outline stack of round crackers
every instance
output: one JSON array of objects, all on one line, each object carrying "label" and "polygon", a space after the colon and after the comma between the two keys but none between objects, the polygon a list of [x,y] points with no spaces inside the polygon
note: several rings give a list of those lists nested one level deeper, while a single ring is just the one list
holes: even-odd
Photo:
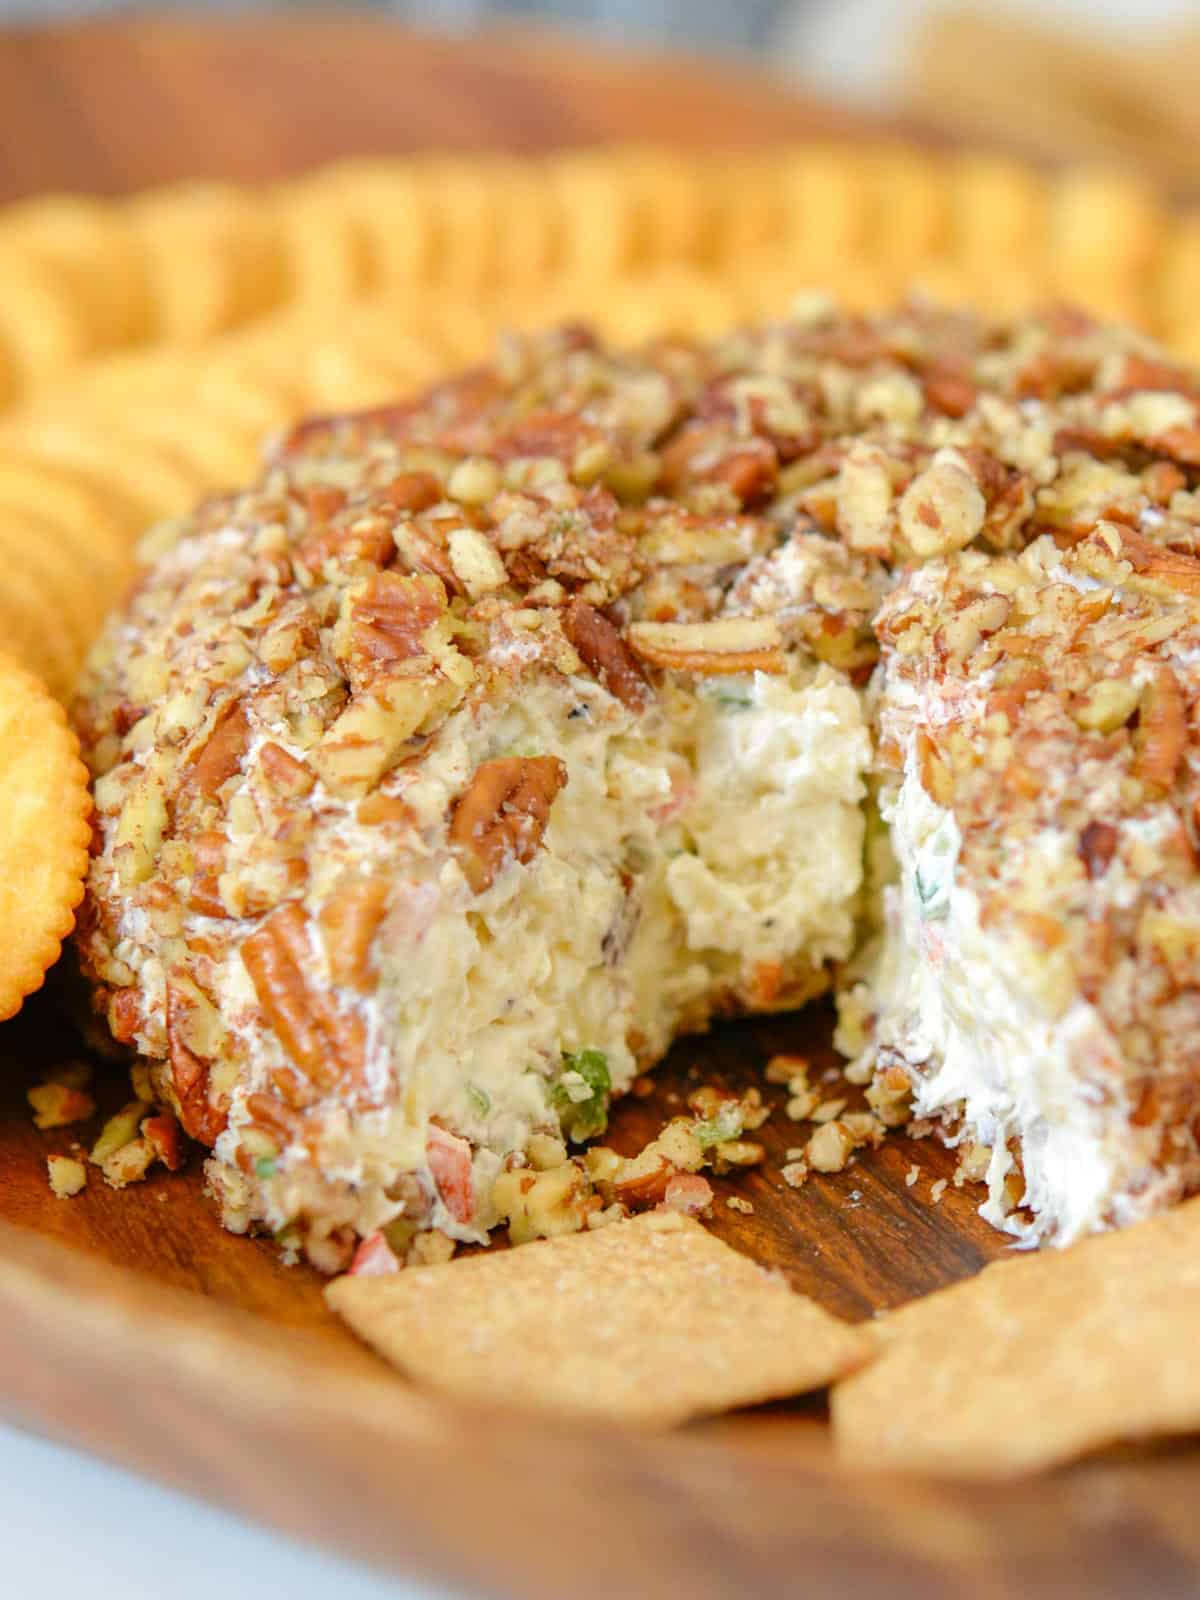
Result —
[{"label": "stack of round crackers", "polygon": [[208,495],[252,477],[263,438],[307,412],[349,409],[387,400],[484,354],[504,329],[582,318],[625,343],[667,332],[701,335],[785,308],[797,295],[831,286],[850,308],[875,309],[914,290],[1003,312],[1066,295],[1096,312],[1145,327],[1187,356],[1200,352],[1200,217],[1174,215],[1155,194],[1118,174],[1044,174],[992,155],[931,153],[907,145],[815,142],[733,157],[638,146],[568,151],[533,160],[500,156],[355,159],[259,190],[216,181],[182,183],[119,201],[67,194],[41,197],[0,209],[0,642],[47,686],[7,663],[0,674],[0,780],[9,810],[0,820],[6,857],[1,890],[23,932],[0,956],[0,1016],[36,985],[70,926],[83,868],[85,789],[70,738],[52,697],[67,698],[93,636],[134,575],[139,538]]}]

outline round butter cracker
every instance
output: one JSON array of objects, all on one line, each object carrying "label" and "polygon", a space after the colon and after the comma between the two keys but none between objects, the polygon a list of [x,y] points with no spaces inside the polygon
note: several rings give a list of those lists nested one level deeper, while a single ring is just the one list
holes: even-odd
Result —
[{"label": "round butter cracker", "polygon": [[82,897],[90,837],[90,801],[86,771],[63,710],[40,681],[10,657],[0,656],[0,985],[0,1020],[14,1015],[27,995],[39,988],[74,924],[74,912]]}]

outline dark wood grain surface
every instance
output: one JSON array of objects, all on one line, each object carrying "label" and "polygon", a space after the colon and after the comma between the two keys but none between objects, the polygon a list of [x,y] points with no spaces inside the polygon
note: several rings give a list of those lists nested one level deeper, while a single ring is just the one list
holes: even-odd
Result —
[{"label": "dark wood grain surface", "polygon": [[694,148],[738,148],[805,134],[862,132],[863,117],[799,95],[755,70],[644,54],[621,54],[572,37],[499,30],[462,38],[414,32],[385,21],[345,12],[214,19],[142,16],[0,32],[0,200],[53,188],[122,192],[186,175],[255,180],[273,178],[343,155],[438,148],[536,151],[555,145],[617,139],[659,139]]},{"label": "dark wood grain surface", "polygon": [[[269,1244],[222,1233],[203,1194],[200,1164],[117,1194],[93,1178],[76,1200],[55,1200],[46,1183],[45,1158],[96,1129],[34,1131],[22,1095],[43,1064],[80,1051],[54,988],[0,1033],[6,1064],[0,1108],[0,1404],[6,1414],[309,1539],[323,1541],[406,1572],[424,1572],[514,1600],[652,1593],[664,1600],[846,1592],[875,1596],[1171,1596],[1195,1593],[1200,1534],[1192,1508],[1200,1467],[1193,1449],[1110,1459],[1000,1491],[840,1473],[832,1457],[820,1399],[766,1407],[662,1437],[565,1425],[450,1403],[413,1390],[364,1349],[326,1312],[314,1272],[280,1266]],[[815,1176],[798,1192],[781,1182],[778,1161],[797,1130],[782,1111],[783,1090],[767,1090],[776,1112],[760,1134],[771,1152],[763,1170],[717,1186],[714,1229],[833,1310],[856,1320],[969,1273],[1005,1247],[973,1210],[979,1194],[949,1186],[935,1207],[929,1189],[954,1163],[936,1144],[893,1138],[837,1176]],[[653,1098],[623,1103],[614,1117],[613,1142],[630,1150],[672,1113],[698,1077],[735,1085],[756,1081],[767,1054],[784,1047],[828,1059],[828,1017],[819,1007],[808,1015],[724,1026],[707,1038],[682,1041],[657,1076]],[[101,1098],[110,1108],[124,1097],[121,1073],[100,1071]],[[750,1217],[724,1206],[733,1191],[753,1200]]]},{"label": "dark wood grain surface", "polygon": [[[45,1156],[70,1148],[72,1133],[33,1130],[23,1092],[44,1062],[80,1050],[55,986],[0,1031],[0,1412],[308,1539],[330,1543],[405,1573],[431,1573],[492,1595],[716,1600],[795,1593],[974,1597],[1192,1595],[1200,1581],[1199,1456],[1190,1448],[1106,1460],[1000,1492],[840,1473],[831,1457],[820,1400],[765,1408],[662,1437],[562,1425],[436,1401],[398,1380],[326,1313],[314,1273],[281,1267],[268,1244],[223,1234],[203,1196],[200,1166],[115,1194],[96,1178],[75,1201],[55,1200],[46,1183]],[[619,136],[734,148],[809,132],[862,132],[862,120],[800,100],[752,72],[655,59],[623,59],[563,40],[506,35],[450,42],[343,15],[222,22],[146,18],[0,33],[0,199],[54,187],[119,192],[184,175],[268,179],[344,153],[492,145],[520,151]],[[974,1213],[977,1196],[949,1185],[937,1206],[929,1191],[954,1165],[938,1147],[895,1138],[842,1173],[788,1190],[778,1166],[795,1133],[774,1090],[766,1167],[736,1183],[754,1214],[732,1212],[720,1183],[715,1228],[836,1312],[858,1320],[971,1272],[1005,1245]],[[650,1100],[625,1104],[615,1118],[613,1141],[631,1150],[671,1112],[694,1079],[749,1082],[770,1052],[784,1045],[828,1057],[828,1016],[731,1025],[678,1047]],[[124,1097],[116,1076],[104,1090],[111,1107]]]}]

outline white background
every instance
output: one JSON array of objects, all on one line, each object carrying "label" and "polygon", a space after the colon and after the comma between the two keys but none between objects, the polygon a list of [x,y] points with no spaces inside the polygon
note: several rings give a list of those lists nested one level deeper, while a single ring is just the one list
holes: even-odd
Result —
[{"label": "white background", "polygon": [[449,1591],[404,1582],[273,1535],[236,1518],[71,1451],[0,1425],[0,1595],[9,1600],[267,1600],[463,1600]]}]

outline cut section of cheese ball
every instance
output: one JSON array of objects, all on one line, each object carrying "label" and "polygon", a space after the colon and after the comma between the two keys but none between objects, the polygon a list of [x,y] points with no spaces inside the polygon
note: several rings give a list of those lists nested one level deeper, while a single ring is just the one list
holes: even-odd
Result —
[{"label": "cut section of cheese ball", "polygon": [[628,505],[595,478],[645,472],[641,457],[677,402],[648,364],[625,370],[572,339],[546,342],[539,360],[608,380],[615,419],[607,434],[565,415],[508,425],[474,420],[467,390],[451,391],[416,421],[390,416],[301,432],[253,493],[206,509],[158,558],[126,613],[96,652],[79,714],[95,771],[102,846],[93,863],[83,954],[114,1034],[159,1064],[160,1087],[191,1134],[214,1147],[209,1173],[229,1227],[268,1227],[328,1266],[341,1264],[354,1240],[402,1216],[465,1240],[486,1238],[500,1165],[538,1134],[601,1130],[608,1097],[714,1012],[794,1006],[820,990],[853,947],[870,745],[859,696],[846,673],[819,659],[773,611],[751,605],[734,580],[757,573],[779,600],[784,529],[719,490],[704,515],[677,498]]},{"label": "cut section of cheese ball", "polygon": [[[1194,843],[1196,661],[1200,660],[1200,560],[1157,544],[1129,523],[1103,520],[1066,550],[1046,534],[1013,559],[967,553],[921,568],[890,597],[876,622],[885,650],[879,697],[880,763],[889,770],[880,800],[898,865],[898,882],[885,891],[885,938],[873,985],[879,1082],[899,1068],[911,1083],[915,1113],[944,1119],[949,1137],[970,1141],[972,1166],[989,1184],[984,1214],[1019,1237],[1067,1242],[1088,1230],[1142,1218],[1200,1183],[1196,1129],[1200,1108],[1200,891]],[[1168,534],[1190,543],[1195,533],[1181,520]]]}]

